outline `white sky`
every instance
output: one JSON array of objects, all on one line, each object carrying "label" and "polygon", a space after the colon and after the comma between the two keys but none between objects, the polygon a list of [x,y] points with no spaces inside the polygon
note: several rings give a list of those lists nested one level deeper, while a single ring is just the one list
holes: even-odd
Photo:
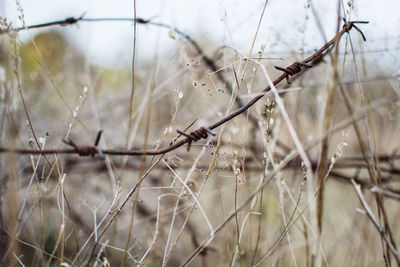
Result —
[{"label": "white sky", "polygon": [[[264,1],[259,0],[137,0],[137,12],[139,17],[148,18],[155,17],[154,21],[165,22],[185,31],[198,41],[211,40],[218,45],[226,44],[239,49],[247,55],[259,20]],[[319,47],[324,42],[310,9],[305,8],[307,0],[270,0],[263,21],[256,44],[256,50],[264,43],[269,51],[299,51],[304,36],[307,50]],[[67,26],[62,29],[78,47],[82,49],[91,60],[98,63],[129,64],[132,52],[132,24],[125,22],[121,23],[111,22],[93,23],[83,22],[76,26]],[[133,0],[18,0],[21,4],[27,25],[63,19],[73,16],[78,17],[85,12],[87,18],[106,17],[133,17]],[[394,53],[394,57],[399,57],[399,49],[391,50],[400,47],[400,0],[353,0],[354,8],[351,15],[353,20],[370,20],[370,25],[360,25],[368,40],[368,49],[381,49],[387,47]],[[138,47],[138,53],[142,59],[149,59],[155,54],[157,36],[161,37],[160,52],[165,55],[177,48],[175,41],[168,37],[168,31],[150,26],[139,26]],[[331,38],[334,33],[337,1],[313,0],[313,4],[318,13],[327,37]],[[21,25],[17,18],[16,0],[0,0],[0,15],[5,16],[17,25]],[[38,30],[32,30],[21,35],[22,40],[35,34]],[[305,34],[300,33],[306,24],[306,30]],[[310,19],[305,22],[307,11]],[[345,5],[349,0],[343,0]]]}]

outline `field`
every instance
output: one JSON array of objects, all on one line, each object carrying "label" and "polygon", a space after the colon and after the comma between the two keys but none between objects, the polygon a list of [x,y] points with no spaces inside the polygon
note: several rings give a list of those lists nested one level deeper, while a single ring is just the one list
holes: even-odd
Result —
[{"label": "field", "polygon": [[[400,217],[399,158],[399,97],[398,50],[392,48],[368,50],[364,46],[373,41],[364,32],[369,26],[367,21],[352,21],[349,16],[354,8],[339,1],[333,31],[324,32],[324,25],[307,24],[326,38],[316,49],[270,51],[270,44],[257,42],[268,1],[256,15],[257,23],[249,30],[254,34],[245,52],[229,44],[206,39],[159,20],[143,18],[138,15],[129,19],[74,17],[33,25],[25,23],[23,5],[17,0],[22,27],[16,27],[3,17],[0,22],[0,266],[347,266],[400,266],[400,257],[397,246],[400,236],[397,222]],[[175,45],[166,57],[155,50],[150,60],[140,60],[134,43],[130,67],[93,63],[70,41],[65,29],[87,23],[109,23],[124,21],[130,23],[133,40],[140,40],[140,27],[152,28]],[[308,15],[318,22],[320,16],[307,4]],[[398,62],[389,67],[385,63],[388,54]],[[22,40],[19,35],[28,31],[34,38]]]}]

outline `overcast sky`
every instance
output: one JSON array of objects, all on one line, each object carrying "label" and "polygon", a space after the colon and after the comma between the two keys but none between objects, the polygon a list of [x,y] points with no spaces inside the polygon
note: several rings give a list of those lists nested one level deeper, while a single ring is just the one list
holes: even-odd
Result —
[{"label": "overcast sky", "polygon": [[[167,23],[185,31],[199,41],[211,41],[218,45],[226,44],[248,53],[261,13],[265,1],[259,0],[137,0],[137,12],[139,17],[151,18],[155,21]],[[317,48],[324,42],[312,11],[306,7],[307,0],[270,0],[268,4],[256,44],[256,49],[265,43],[268,51],[299,51],[304,42],[306,51]],[[62,28],[72,42],[85,52],[90,59],[97,63],[130,64],[132,48],[132,23],[103,22],[105,23],[81,23],[77,26],[71,26]],[[86,18],[107,17],[133,17],[133,0],[18,0],[22,7],[27,25],[68,18],[72,16],[77,17],[85,13]],[[371,49],[382,49],[387,48],[392,51],[394,59],[398,57],[400,44],[400,0],[354,0],[351,15],[352,20],[370,20],[370,25],[360,25],[369,41],[366,48]],[[138,53],[142,59],[148,59],[154,55],[157,47],[162,54],[167,54],[177,48],[176,42],[168,37],[168,31],[149,26],[139,26]],[[312,2],[328,39],[334,34],[337,1],[315,0]],[[20,26],[15,0],[1,0],[0,14]],[[28,33],[21,34],[22,39],[32,36],[39,31],[32,30]],[[157,35],[161,38],[160,45],[156,46]],[[343,0],[346,7],[349,0]],[[305,19],[308,14],[310,20]]]}]

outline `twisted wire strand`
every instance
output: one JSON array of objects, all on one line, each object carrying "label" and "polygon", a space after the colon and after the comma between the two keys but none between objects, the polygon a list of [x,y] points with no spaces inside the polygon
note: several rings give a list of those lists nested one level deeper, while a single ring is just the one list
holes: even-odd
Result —
[{"label": "twisted wire strand", "polygon": [[200,128],[196,130],[191,132],[190,134],[186,134],[186,133],[177,129],[176,131],[180,134],[186,137],[187,137],[187,151],[190,151],[192,141],[195,142],[199,141],[199,140],[208,138],[208,134],[215,136],[216,134],[208,128],[206,127],[200,127]]},{"label": "twisted wire strand", "polygon": [[302,68],[301,69],[302,65],[304,67],[310,68],[313,66],[311,65],[306,63],[300,62],[294,62],[294,63],[285,68],[275,65],[274,68],[281,71],[285,72],[287,74],[286,79],[287,83],[290,84],[291,84],[290,80],[290,76],[293,76],[298,73],[301,72]]},{"label": "twisted wire strand", "polygon": [[74,148],[75,152],[78,153],[79,156],[90,156],[94,157],[97,153],[101,159],[104,159],[104,154],[100,148],[98,147],[101,137],[103,130],[100,130],[97,135],[94,145],[95,146],[78,146],[73,140],[69,139],[63,139],[62,141],[66,144]]}]

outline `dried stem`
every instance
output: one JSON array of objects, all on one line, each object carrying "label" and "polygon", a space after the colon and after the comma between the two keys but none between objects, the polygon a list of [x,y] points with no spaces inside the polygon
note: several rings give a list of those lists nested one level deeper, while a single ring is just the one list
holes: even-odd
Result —
[{"label": "dried stem", "polygon": [[[0,147],[0,153],[36,154],[78,154],[81,156],[94,156],[94,146],[88,146],[83,147],[79,146],[76,146],[72,149],[52,149],[40,150],[32,149],[10,148]],[[164,148],[155,150],[137,150],[111,149],[101,150],[102,154],[107,155],[128,155],[132,156],[155,155],[159,155],[167,153],[176,149],[193,140],[188,137]],[[333,38],[312,55],[301,62],[295,62],[286,69],[288,69],[292,66],[307,65],[312,66],[314,61],[320,61],[325,54],[345,33],[350,31],[354,27],[354,22],[349,22],[344,25],[342,30]],[[208,130],[212,130],[222,125],[248,110],[251,107],[263,97],[265,93],[271,90],[271,86],[267,86],[264,90],[245,105],[241,107],[229,115],[214,123],[207,127]],[[283,72],[281,75],[272,82],[274,86],[278,84],[285,79],[289,79],[294,73]],[[359,23],[368,23],[366,22],[356,22]],[[99,150],[96,146],[95,151]],[[298,69],[297,73],[301,71]]]}]

